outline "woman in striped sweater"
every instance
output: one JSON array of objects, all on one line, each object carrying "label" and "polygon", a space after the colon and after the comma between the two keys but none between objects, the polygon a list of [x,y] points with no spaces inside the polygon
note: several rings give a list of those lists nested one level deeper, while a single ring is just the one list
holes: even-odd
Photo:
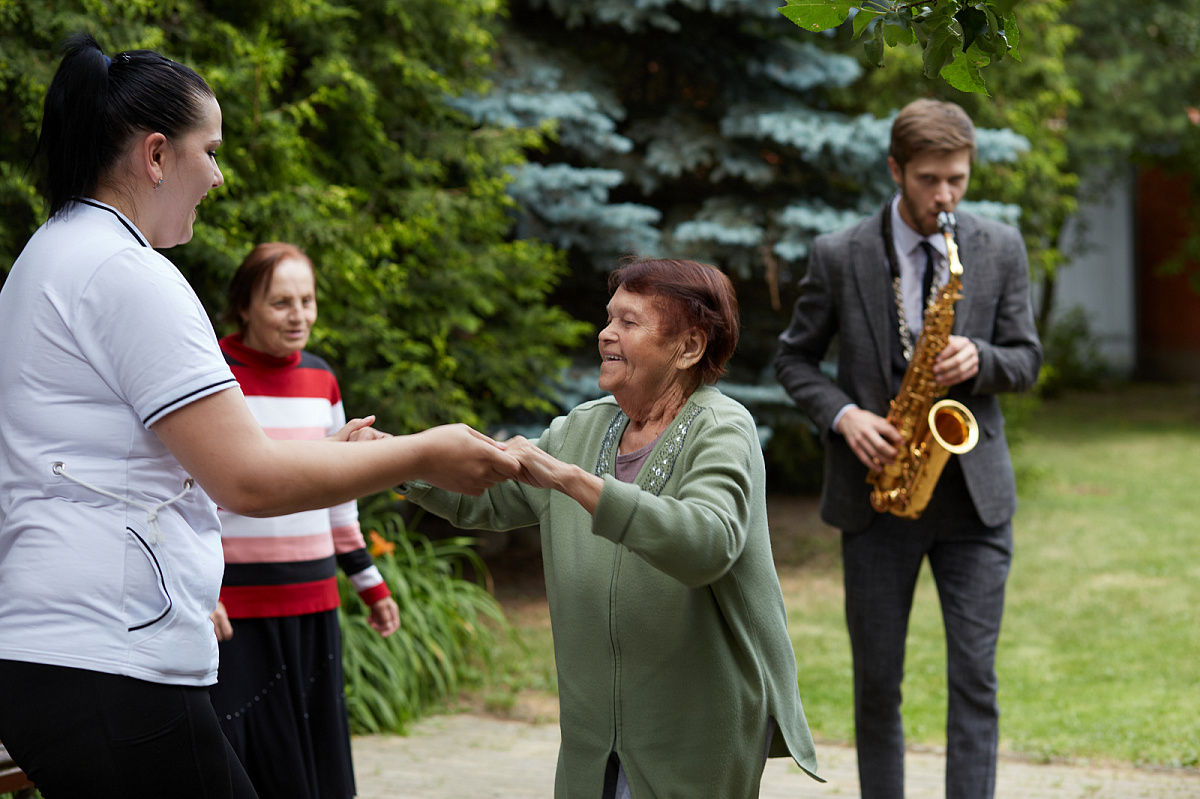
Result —
[{"label": "woman in striped sweater", "polygon": [[[220,510],[225,567],[219,607],[213,617],[220,643],[220,672],[211,694],[222,728],[263,799],[344,799],[355,795],[348,724],[343,688],[336,568],[341,567],[370,609],[370,624],[384,637],[399,629],[398,608],[366,548],[358,521],[356,501],[334,507],[271,518],[252,518]],[[326,361],[304,350],[318,312],[313,265],[301,248],[284,242],[258,244],[237,270],[229,288],[229,316],[240,331],[220,340],[220,347],[255,417],[271,439],[323,439],[346,424],[337,380]]]}]

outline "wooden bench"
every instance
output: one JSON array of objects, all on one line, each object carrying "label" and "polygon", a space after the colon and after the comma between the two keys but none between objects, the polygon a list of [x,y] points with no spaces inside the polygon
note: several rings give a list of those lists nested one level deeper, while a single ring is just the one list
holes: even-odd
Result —
[{"label": "wooden bench", "polygon": [[22,792],[21,795],[32,795],[33,784],[11,758],[2,743],[0,743],[0,794],[16,792]]}]

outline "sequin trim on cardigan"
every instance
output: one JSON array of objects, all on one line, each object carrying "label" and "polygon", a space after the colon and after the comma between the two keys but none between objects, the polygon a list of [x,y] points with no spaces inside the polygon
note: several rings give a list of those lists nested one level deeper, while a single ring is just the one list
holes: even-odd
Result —
[{"label": "sequin trim on cardigan", "polygon": [[[642,472],[643,477],[638,481],[642,488],[657,496],[662,490],[672,474],[676,459],[681,451],[690,427],[695,418],[706,409],[702,407],[693,405],[676,419],[664,434],[668,438],[659,446],[657,457]],[[611,471],[612,456],[620,432],[628,418],[623,411],[618,410],[604,436],[594,474],[602,476]]]}]

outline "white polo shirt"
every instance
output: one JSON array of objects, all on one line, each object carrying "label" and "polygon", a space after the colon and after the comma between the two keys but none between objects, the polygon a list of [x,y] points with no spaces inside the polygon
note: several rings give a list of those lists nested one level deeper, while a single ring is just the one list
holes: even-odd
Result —
[{"label": "white polo shirt", "polygon": [[[216,681],[217,647],[209,615],[217,600],[224,565],[215,505],[197,485],[185,491],[188,476],[149,427],[176,408],[238,385],[221,354],[210,321],[193,290],[170,261],[152,249],[130,221],[114,209],[90,200],[74,204],[35,233],[13,266],[0,294],[0,658],[81,668],[171,684],[206,685]],[[183,497],[152,514],[151,510],[183,492]]]}]

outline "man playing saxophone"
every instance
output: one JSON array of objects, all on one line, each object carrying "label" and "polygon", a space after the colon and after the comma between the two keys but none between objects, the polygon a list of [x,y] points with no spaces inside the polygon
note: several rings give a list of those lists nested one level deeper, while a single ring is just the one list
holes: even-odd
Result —
[{"label": "man playing saxophone", "polygon": [[[939,593],[947,639],[949,692],[946,782],[946,799],[990,799],[994,794],[999,714],[994,663],[1012,549],[1012,517],[1016,508],[1016,487],[997,394],[1032,388],[1043,359],[1031,309],[1026,251],[1017,229],[956,210],[967,189],[975,153],[975,131],[969,116],[956,104],[922,99],[902,108],[893,124],[887,165],[899,191],[877,213],[847,229],[815,238],[789,327],[781,334],[775,363],[778,380],[822,432],[826,459],[821,518],[842,531],[846,615],[853,654],[856,738],[862,798],[899,799],[904,795],[904,741],[900,709],[906,633],[915,585],[923,561],[928,558]],[[916,515],[872,508],[872,487],[887,466],[913,454],[899,428],[924,428],[924,418],[887,420],[892,400],[921,414],[942,391],[970,412],[979,441],[960,454],[953,454],[929,484],[928,504]],[[950,247],[961,260],[961,297],[953,303],[953,319],[944,316],[951,299],[937,300],[950,278]],[[930,341],[941,344],[912,369],[931,372],[937,385],[914,397],[909,362],[928,350]],[[837,338],[836,378],[831,380],[819,367]]]}]

